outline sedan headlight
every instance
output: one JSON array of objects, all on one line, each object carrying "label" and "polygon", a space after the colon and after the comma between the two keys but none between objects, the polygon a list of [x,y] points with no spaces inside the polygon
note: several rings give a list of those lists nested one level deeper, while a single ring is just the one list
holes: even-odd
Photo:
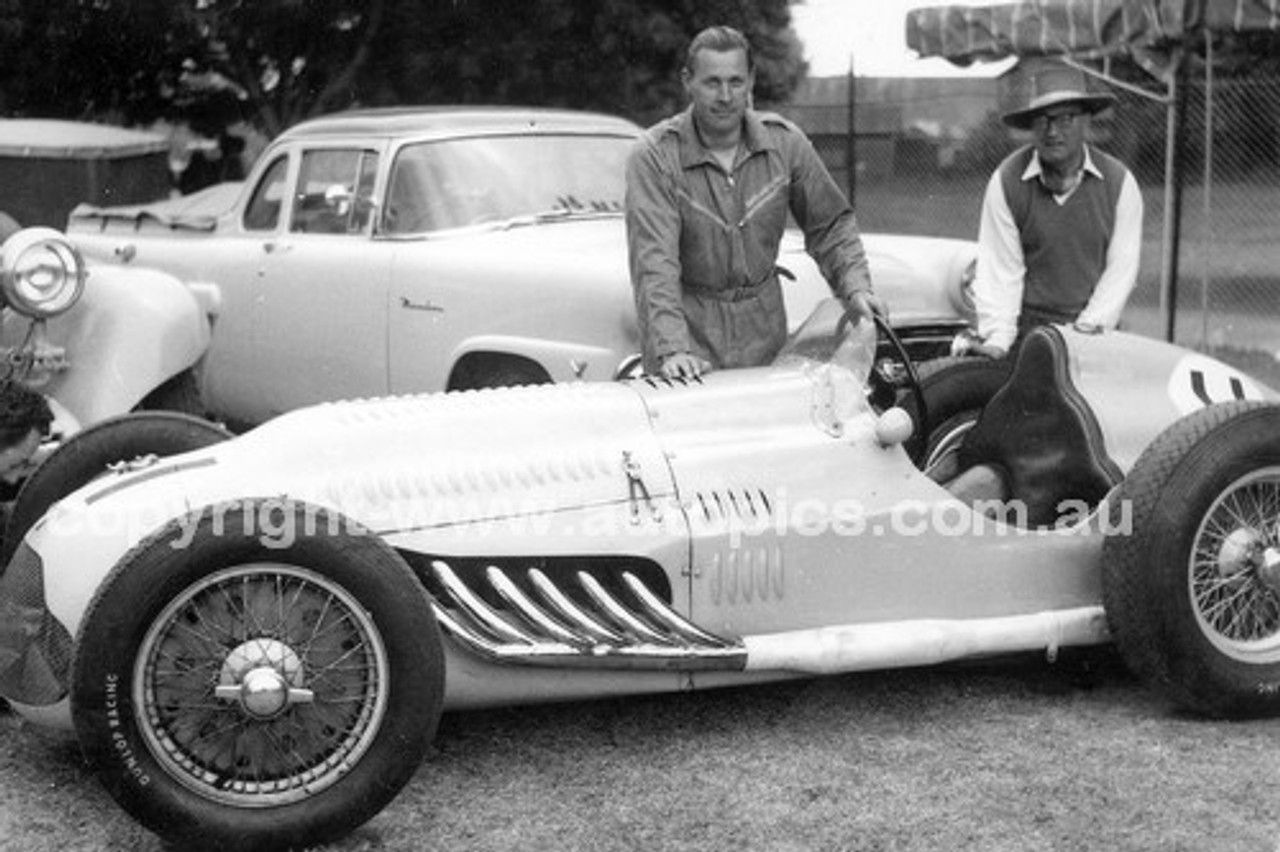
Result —
[{"label": "sedan headlight", "polygon": [[26,229],[14,235],[4,243],[2,260],[0,264],[0,284],[6,304],[22,314],[34,318],[51,317],[66,311],[78,301],[83,290],[86,274],[85,264],[78,250],[57,230],[39,227]]}]

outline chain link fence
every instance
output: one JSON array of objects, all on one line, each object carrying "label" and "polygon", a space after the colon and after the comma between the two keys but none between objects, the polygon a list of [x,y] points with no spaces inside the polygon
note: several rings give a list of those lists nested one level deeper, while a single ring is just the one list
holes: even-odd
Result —
[{"label": "chain link fence", "polygon": [[[1174,341],[1229,359],[1280,388],[1280,148],[1280,77],[1192,78],[1186,90],[1183,130],[1183,174],[1178,269],[1172,301]],[[852,103],[846,85],[823,93],[824,103],[796,101],[780,109],[807,130],[836,178],[850,188],[863,230],[976,239],[982,191],[999,160],[1027,140],[1000,122],[996,80],[901,80],[896,84],[858,79]],[[1092,143],[1122,159],[1135,172],[1145,200],[1144,242],[1140,277],[1123,319],[1129,330],[1164,338],[1167,329],[1160,294],[1169,208],[1165,179],[1169,112],[1165,101],[1117,88],[1118,104],[1092,121]]]}]

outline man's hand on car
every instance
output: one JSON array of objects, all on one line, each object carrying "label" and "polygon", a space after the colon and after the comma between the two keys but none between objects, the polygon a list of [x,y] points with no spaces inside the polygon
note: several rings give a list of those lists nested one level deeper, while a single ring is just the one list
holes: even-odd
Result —
[{"label": "man's hand on car", "polygon": [[1007,356],[1007,350],[1002,347],[979,342],[973,344],[969,350],[969,353],[992,359],[1001,359]]},{"label": "man's hand on car", "polygon": [[967,329],[960,332],[951,343],[951,356],[983,357],[995,360],[1006,357],[1007,349],[1003,347],[986,343],[973,329]]},{"label": "man's hand on car", "polygon": [[851,321],[859,322],[863,320],[872,320],[872,314],[877,315],[888,321],[888,310],[884,303],[875,295],[868,291],[860,290],[854,292],[844,300],[844,308]]},{"label": "man's hand on car", "polygon": [[711,370],[711,365],[705,360],[687,352],[676,352],[665,357],[661,364],[660,371],[664,377],[674,379],[694,379]]}]

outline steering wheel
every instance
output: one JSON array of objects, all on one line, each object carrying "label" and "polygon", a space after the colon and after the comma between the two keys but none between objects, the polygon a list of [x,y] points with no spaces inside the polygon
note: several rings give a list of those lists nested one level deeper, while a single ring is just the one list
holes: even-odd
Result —
[{"label": "steering wheel", "polygon": [[[915,364],[901,340],[885,318],[873,312],[873,318],[878,334],[887,340],[903,366],[906,374],[906,390],[913,397],[918,415],[919,430],[927,436],[929,420],[926,400]],[[899,389],[899,383],[885,373],[877,364],[873,363],[869,376],[872,402],[887,400],[877,407],[884,409],[895,403]],[[843,338],[852,320],[846,311],[837,324],[836,335],[837,342]]]}]

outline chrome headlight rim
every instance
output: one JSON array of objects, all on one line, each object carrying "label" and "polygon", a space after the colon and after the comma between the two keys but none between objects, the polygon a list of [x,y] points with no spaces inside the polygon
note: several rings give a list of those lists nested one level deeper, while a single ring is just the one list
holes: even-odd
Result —
[{"label": "chrome headlight rim", "polygon": [[632,353],[621,360],[614,371],[614,381],[626,381],[641,378],[645,374],[643,356],[639,353]]},{"label": "chrome headlight rim", "polygon": [[68,310],[78,302],[82,294],[87,276],[85,263],[79,250],[60,232],[51,228],[38,227],[25,229],[10,237],[3,245],[3,255],[0,261],[0,290],[7,305],[19,313],[36,319],[56,316]]}]

